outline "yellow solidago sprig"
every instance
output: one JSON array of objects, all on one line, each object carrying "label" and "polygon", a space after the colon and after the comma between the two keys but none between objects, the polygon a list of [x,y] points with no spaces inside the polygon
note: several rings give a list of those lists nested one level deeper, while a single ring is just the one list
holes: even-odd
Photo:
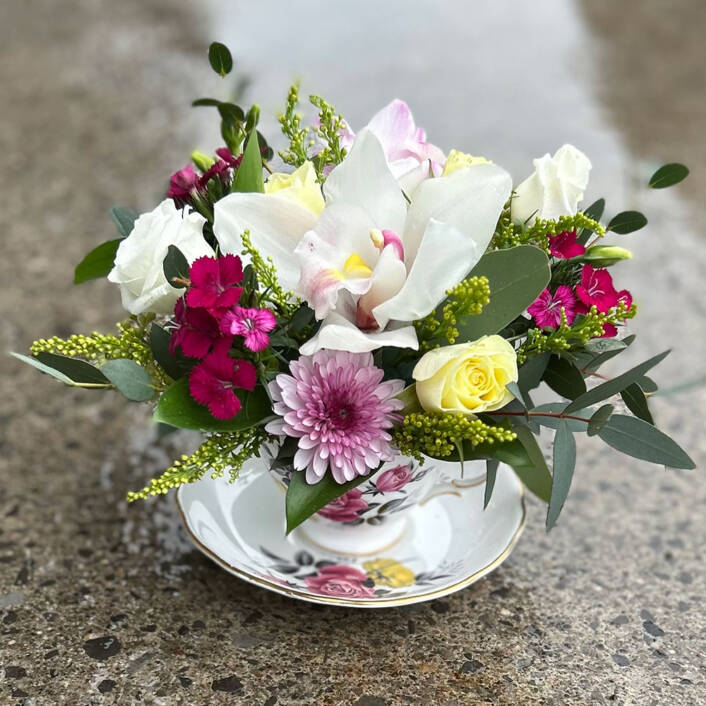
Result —
[{"label": "yellow solidago sprig", "polygon": [[245,230],[241,235],[243,247],[242,254],[248,256],[262,291],[262,297],[276,306],[283,317],[290,318],[301,304],[294,296],[293,292],[286,292],[279,283],[276,268],[273,261],[269,256],[266,261],[252,243],[249,230]]},{"label": "yellow solidago sprig", "polygon": [[107,360],[126,359],[132,360],[146,370],[158,390],[166,388],[168,381],[163,370],[156,362],[149,343],[149,329],[155,317],[154,313],[130,317],[116,325],[120,335],[106,334],[94,332],[89,335],[75,334],[66,339],[55,336],[48,339],[38,339],[30,345],[30,352],[34,356],[44,352],[95,362],[99,366]]},{"label": "yellow solidago sprig", "polygon": [[222,477],[227,469],[231,482],[235,482],[243,465],[248,459],[257,454],[262,443],[269,435],[259,426],[232,432],[215,433],[208,437],[192,455],[184,455],[157,478],[151,480],[148,486],[139,491],[127,493],[127,502],[167,493],[171,489],[199,480],[207,471],[211,471],[211,478]]},{"label": "yellow solidago sprig", "polygon": [[637,312],[637,307],[634,303],[627,307],[625,302],[620,301],[618,305],[605,313],[600,313],[594,304],[585,316],[578,318],[573,325],[569,325],[563,309],[561,322],[557,330],[545,331],[538,329],[530,329],[527,333],[527,338],[517,351],[518,364],[522,364],[528,359],[546,352],[559,354],[563,352],[581,348],[589,341],[604,336],[604,324],[622,324],[625,320],[633,318]]},{"label": "yellow solidago sprig", "polygon": [[400,449],[401,453],[421,460],[423,455],[439,458],[450,456],[464,443],[469,443],[474,446],[507,442],[516,439],[516,434],[505,427],[490,425],[477,418],[473,418],[457,413],[436,413],[417,412],[406,415],[402,423],[392,431],[393,441]]},{"label": "yellow solidago sprig", "polygon": [[447,299],[443,306],[422,319],[414,322],[420,344],[420,351],[427,351],[438,347],[443,344],[454,344],[459,336],[459,331],[457,327],[460,317],[480,314],[483,307],[490,302],[490,287],[488,279],[483,276],[475,276],[462,281],[450,289],[446,291]]},{"label": "yellow solidago sprig", "polygon": [[347,123],[341,115],[336,113],[335,109],[322,97],[312,94],[309,99],[312,105],[318,109],[318,125],[315,129],[317,135],[324,143],[324,148],[316,155],[315,164],[320,182],[325,181],[324,168],[328,166],[334,166],[341,163],[347,154],[347,150],[341,143],[341,136],[348,128]]},{"label": "yellow solidago sprig", "polygon": [[302,116],[297,110],[299,99],[299,89],[297,84],[293,84],[289,90],[286,103],[285,111],[278,117],[282,132],[290,141],[289,148],[279,152],[280,156],[285,163],[298,168],[308,160],[308,150],[313,144],[313,140],[309,140],[309,129],[300,127]]}]

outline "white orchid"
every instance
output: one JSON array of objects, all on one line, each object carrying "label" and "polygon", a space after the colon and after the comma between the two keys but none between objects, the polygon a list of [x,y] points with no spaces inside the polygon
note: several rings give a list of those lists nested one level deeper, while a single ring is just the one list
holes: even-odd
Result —
[{"label": "white orchid", "polygon": [[319,216],[304,206],[276,194],[231,194],[215,204],[214,232],[223,253],[237,253],[241,249],[240,234],[248,229],[253,243],[263,255],[272,257],[282,285],[304,297],[322,323],[318,333],[301,347],[301,354],[309,355],[323,348],[360,352],[371,351],[382,346],[419,348],[413,322],[427,315],[444,299],[446,290],[466,276],[485,251],[511,189],[511,178],[503,169],[488,163],[460,169],[449,176],[424,180],[414,192],[409,205],[387,163],[380,142],[369,130],[361,130],[348,157],[330,173],[323,187],[325,207]]}]

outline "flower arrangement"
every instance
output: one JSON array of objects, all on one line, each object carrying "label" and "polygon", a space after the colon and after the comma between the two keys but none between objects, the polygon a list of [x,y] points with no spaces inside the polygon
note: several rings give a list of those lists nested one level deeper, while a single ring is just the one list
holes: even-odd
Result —
[{"label": "flower arrangement", "polygon": [[[36,340],[22,360],[74,387],[118,390],[129,400],[153,404],[155,422],[204,433],[203,445],[127,498],[134,502],[210,475],[236,478],[242,466],[266,444],[277,446],[277,460],[293,468],[287,490],[286,511],[288,532],[319,510],[354,520],[366,504],[356,486],[402,453],[423,464],[427,457],[461,462],[484,458],[487,468],[485,503],[490,501],[499,462],[510,465],[528,489],[548,504],[547,528],[554,526],[569,490],[576,461],[575,433],[585,433],[632,457],[676,468],[693,468],[689,455],[655,426],[647,399],[657,388],[646,374],[668,354],[664,352],[611,379],[598,373],[600,366],[629,347],[635,336],[624,334],[638,307],[611,268],[632,257],[623,246],[602,244],[605,236],[632,233],[648,222],[638,211],[621,212],[602,225],[604,199],[580,208],[592,164],[584,154],[569,144],[534,161],[534,172],[514,187],[510,174],[489,160],[454,150],[447,154],[429,142],[405,103],[395,99],[357,132],[320,96],[309,98],[317,114],[311,125],[303,125],[297,86],[291,87],[279,121],[286,145],[279,153],[282,171],[273,169],[274,152],[258,129],[259,108],[204,97],[193,104],[217,108],[224,144],[213,156],[194,151],[189,164],[172,175],[164,201],[142,216],[119,206],[111,210],[120,237],[97,246],[76,268],[75,283],[105,277],[118,286],[128,316],[115,335],[94,334]],[[343,583],[364,592],[366,576],[357,570],[331,566],[310,582],[318,592]],[[689,170],[671,163],[658,170],[649,185],[660,189],[683,180]],[[381,473],[377,490],[397,490],[411,480],[408,465]],[[225,77],[234,65],[228,48],[215,42],[208,53],[212,67]],[[551,471],[537,441],[541,431],[554,432]],[[531,395],[542,382],[557,394],[557,401],[536,405]],[[407,580],[404,568],[371,566],[370,570],[399,583]]]}]

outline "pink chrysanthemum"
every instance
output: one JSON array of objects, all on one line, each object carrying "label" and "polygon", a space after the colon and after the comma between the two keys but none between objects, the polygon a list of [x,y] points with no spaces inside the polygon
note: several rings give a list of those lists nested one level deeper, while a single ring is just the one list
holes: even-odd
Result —
[{"label": "pink chrysanthemum", "polygon": [[226,309],[237,303],[242,293],[242,288],[236,285],[240,284],[243,276],[242,263],[239,257],[230,254],[217,258],[204,256],[197,259],[192,263],[189,273],[191,285],[186,295],[186,301],[189,307],[202,307],[212,311]]},{"label": "pink chrysanthemum", "polygon": [[548,236],[550,253],[557,258],[571,258],[576,257],[585,253],[586,249],[582,244],[577,242],[577,233],[574,229],[573,231],[565,231],[553,236]]},{"label": "pink chrysanthemum", "polygon": [[252,391],[256,385],[257,379],[255,367],[249,361],[232,359],[224,348],[219,348],[208,356],[191,371],[189,379],[189,388],[191,396],[199,403],[208,407],[212,415],[217,419],[226,420],[236,416],[241,408],[241,403],[235,392],[236,388]]},{"label": "pink chrysanthemum", "polygon": [[179,299],[176,304],[174,314],[177,327],[172,331],[169,346],[170,353],[174,354],[178,346],[187,357],[202,359],[217,345],[223,340],[226,350],[231,347],[233,336],[226,337],[222,335],[218,321],[204,308],[188,308],[183,299]]},{"label": "pink chrysanthemum", "polygon": [[544,289],[534,303],[528,307],[528,313],[532,316],[539,327],[557,329],[561,323],[561,311],[563,307],[568,325],[574,322],[576,315],[576,301],[570,288],[565,285],[559,285],[553,295],[549,289]]},{"label": "pink chrysanthemum", "polygon": [[220,324],[221,329],[225,334],[242,336],[246,347],[252,351],[256,352],[264,350],[269,344],[269,332],[276,326],[276,320],[272,312],[266,309],[236,307],[225,313],[221,319]]},{"label": "pink chrysanthemum", "polygon": [[383,461],[391,461],[395,455],[387,429],[401,419],[397,413],[404,404],[394,397],[405,387],[402,380],[382,381],[384,371],[374,366],[372,354],[321,350],[311,356],[305,356],[290,364],[291,375],[281,374],[269,384],[274,403],[274,412],[282,418],[269,423],[266,428],[269,432],[299,439],[297,452],[294,457],[294,469],[306,471],[306,481],[311,484],[318,482],[329,468],[337,483],[343,483],[361,475],[366,475]]}]

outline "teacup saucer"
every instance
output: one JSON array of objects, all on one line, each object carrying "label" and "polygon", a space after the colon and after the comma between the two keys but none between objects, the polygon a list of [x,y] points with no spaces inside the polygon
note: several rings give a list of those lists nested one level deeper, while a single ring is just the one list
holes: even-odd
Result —
[{"label": "teacup saucer", "polygon": [[265,471],[244,473],[233,485],[223,478],[212,480],[207,473],[201,481],[179,488],[177,502],[185,529],[196,547],[226,570],[244,580],[272,591],[309,602],[357,607],[391,607],[431,600],[457,591],[476,581],[500,565],[512,550],[524,527],[525,509],[522,485],[510,468],[500,466],[492,498],[487,510],[483,510],[484,484],[435,497],[411,511],[404,533],[396,543],[375,555],[360,557],[331,552],[308,541],[304,527],[285,537],[284,520],[284,494]]}]

